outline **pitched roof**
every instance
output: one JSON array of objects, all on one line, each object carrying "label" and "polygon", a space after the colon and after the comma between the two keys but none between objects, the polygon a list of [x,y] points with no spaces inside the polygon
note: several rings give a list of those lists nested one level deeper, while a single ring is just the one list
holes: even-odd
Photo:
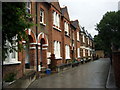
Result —
[{"label": "pitched roof", "polygon": [[65,7],[61,8],[62,16],[63,16],[67,19],[70,20],[68,10],[66,5]]},{"label": "pitched roof", "polygon": [[77,20],[73,21],[71,21],[71,23],[75,28],[79,27],[79,21]]},{"label": "pitched roof", "polygon": [[58,10],[59,10],[60,13],[61,11],[61,10],[59,2],[51,2],[51,6],[52,5]]}]

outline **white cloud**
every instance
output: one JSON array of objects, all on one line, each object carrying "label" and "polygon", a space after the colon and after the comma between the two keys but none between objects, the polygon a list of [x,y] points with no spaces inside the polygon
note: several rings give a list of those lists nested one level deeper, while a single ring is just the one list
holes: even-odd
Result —
[{"label": "white cloud", "polygon": [[75,20],[78,19],[82,27],[83,25],[88,31],[88,32],[92,34],[93,37],[96,33],[97,35],[97,33],[94,28],[95,28],[96,23],[100,23],[99,22],[102,18],[103,15],[108,11],[117,11],[118,9],[118,1],[120,0],[59,0],[61,7],[64,5],[68,7],[68,9],[70,17],[71,20]]}]

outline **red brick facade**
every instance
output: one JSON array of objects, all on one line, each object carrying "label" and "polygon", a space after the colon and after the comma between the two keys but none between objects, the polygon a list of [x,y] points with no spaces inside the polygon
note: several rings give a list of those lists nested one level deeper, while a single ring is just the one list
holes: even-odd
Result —
[{"label": "red brick facade", "polygon": [[[75,59],[79,61],[80,61],[82,57],[84,57],[82,48],[79,47],[82,46],[89,47],[91,50],[92,48],[92,44],[89,44],[93,42],[90,38],[88,46],[87,43],[88,42],[86,37],[91,38],[85,34],[85,43],[82,42],[82,38],[81,29],[79,25],[79,21],[78,20],[72,21],[70,21],[69,14],[67,10],[67,7],[61,8],[59,4],[59,2],[50,3],[44,2],[32,2],[31,5],[31,12],[32,16],[31,16],[33,24],[37,24],[37,26],[34,25],[31,29],[27,29],[26,32],[28,35],[29,39],[29,43],[23,40],[22,42],[24,46],[25,45],[29,44],[29,48],[27,52],[25,48],[22,52],[18,52],[18,61],[20,61],[22,62],[16,65],[13,64],[9,65],[4,65],[3,69],[5,70],[3,72],[5,76],[7,72],[8,74],[10,70],[10,73],[12,70],[17,72],[17,78],[19,78],[23,76],[25,72],[26,66],[25,67],[26,57],[27,57],[30,66],[29,69],[31,69],[36,70],[37,64],[37,62],[38,61],[38,66],[40,66],[42,62],[42,67],[48,67],[48,60],[52,54],[54,54],[55,47],[54,45],[55,41],[60,43],[60,58],[55,58],[56,66],[64,63],[68,63]],[[56,14],[59,20],[59,25],[58,26],[54,25],[54,21],[53,13],[56,12]],[[69,48],[69,53],[70,57],[67,61],[66,56],[66,44]],[[40,13],[41,9],[43,11],[41,14],[44,14],[42,18],[43,18],[43,22],[42,23],[40,22],[41,16],[40,18]],[[65,21],[68,25],[68,35],[66,35],[65,26]],[[85,51],[85,57],[88,57],[88,52],[86,48]],[[79,40],[77,40],[78,36],[77,35],[79,32]],[[36,19],[36,15],[37,17],[37,22]],[[78,50],[79,50],[79,54],[78,55]],[[37,3],[37,7],[36,9],[36,5]],[[37,53],[37,49],[38,47],[38,51]],[[37,59],[37,55],[38,56],[38,60]],[[90,56],[92,56],[91,54]],[[38,52],[38,55],[37,54]]]}]

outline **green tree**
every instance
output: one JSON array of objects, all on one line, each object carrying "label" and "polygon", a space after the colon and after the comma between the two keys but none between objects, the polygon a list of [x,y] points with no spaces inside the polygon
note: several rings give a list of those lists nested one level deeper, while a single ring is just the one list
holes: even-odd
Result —
[{"label": "green tree", "polygon": [[[2,39],[3,37],[2,42],[2,55],[4,60],[5,58],[5,57],[8,51],[11,52],[14,50],[16,50],[15,45],[14,47],[14,43],[21,41],[22,39],[23,38],[27,40],[27,36],[25,32],[26,27],[27,28],[31,28],[29,27],[33,24],[32,23],[28,21],[28,17],[26,17],[30,15],[26,12],[26,3],[20,2],[3,2],[2,5]],[[6,44],[7,40],[11,45],[8,47]],[[17,46],[20,50],[21,47],[21,44],[17,44],[19,45]],[[17,36],[17,40],[13,40],[13,39],[16,35]]]},{"label": "green tree", "polygon": [[99,45],[101,45],[103,50],[106,50],[104,51],[110,54],[112,51],[118,50],[120,47],[120,11],[116,12],[115,11],[113,12],[108,12],[104,15],[102,19],[99,23],[99,25],[98,23],[96,29],[98,32],[98,36],[95,37],[95,38],[97,37],[97,39],[100,39],[96,42],[99,43]]}]

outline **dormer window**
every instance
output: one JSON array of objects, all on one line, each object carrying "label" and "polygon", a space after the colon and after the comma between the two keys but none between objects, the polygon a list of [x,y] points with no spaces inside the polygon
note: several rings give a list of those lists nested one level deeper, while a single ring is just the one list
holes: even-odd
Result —
[{"label": "dormer window", "polygon": [[44,10],[42,9],[40,9],[40,22],[43,23],[44,23]]}]

